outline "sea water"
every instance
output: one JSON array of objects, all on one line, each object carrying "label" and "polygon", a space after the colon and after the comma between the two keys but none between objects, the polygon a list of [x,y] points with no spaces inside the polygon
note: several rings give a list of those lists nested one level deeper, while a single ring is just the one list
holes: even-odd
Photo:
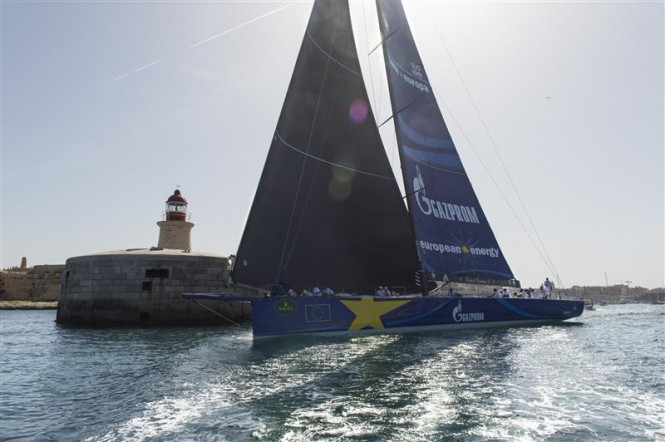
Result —
[{"label": "sea water", "polygon": [[392,441],[478,440],[621,441],[665,440],[665,306],[631,304],[600,307],[565,325],[452,332],[326,338],[322,337],[282,338],[253,342],[250,326],[224,327],[122,328],[74,328],[55,325],[55,311],[0,311],[0,440],[88,440],[93,441],[140,440],[231,440],[300,441],[323,440]]}]

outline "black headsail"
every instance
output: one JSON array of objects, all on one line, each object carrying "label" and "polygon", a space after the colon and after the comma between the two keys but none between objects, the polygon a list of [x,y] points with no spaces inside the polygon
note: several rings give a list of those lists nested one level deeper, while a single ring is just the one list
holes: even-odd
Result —
[{"label": "black headsail", "polygon": [[382,143],[369,103],[359,65],[347,1],[315,1],[310,19],[279,120],[238,251],[233,277],[241,283],[257,286],[285,283],[301,289],[317,283],[328,285],[337,290],[369,291],[379,285],[412,287],[418,266],[410,220]]},{"label": "black headsail", "polygon": [[418,253],[424,270],[434,279],[492,284],[518,284],[499,246],[471,185],[437,103],[408,24],[401,2],[396,0],[377,1],[387,75],[406,191],[414,228]]}]

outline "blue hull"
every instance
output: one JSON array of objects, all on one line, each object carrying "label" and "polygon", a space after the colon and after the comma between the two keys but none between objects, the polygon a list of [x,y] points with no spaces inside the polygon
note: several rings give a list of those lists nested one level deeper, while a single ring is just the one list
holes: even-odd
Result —
[{"label": "blue hull", "polygon": [[393,298],[377,297],[282,297],[250,298],[227,295],[211,295],[185,294],[185,298],[224,301],[238,301],[251,302],[254,338],[301,334],[396,333],[431,330],[477,328],[553,323],[580,316],[584,309],[584,301],[501,298],[398,297]]}]

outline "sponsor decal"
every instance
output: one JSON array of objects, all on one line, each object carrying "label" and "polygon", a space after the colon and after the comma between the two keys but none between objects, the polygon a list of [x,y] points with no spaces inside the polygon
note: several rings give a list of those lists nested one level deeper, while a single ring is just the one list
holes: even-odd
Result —
[{"label": "sponsor decal", "polygon": [[424,78],[421,66],[413,62],[410,62],[411,70],[411,72],[414,76],[424,80]]},{"label": "sponsor decal", "polygon": [[313,305],[307,305],[305,308],[305,312],[306,322],[310,323],[315,322],[327,322],[331,321],[331,317],[330,304],[315,304]]},{"label": "sponsor decal", "polygon": [[[439,219],[457,222],[481,224],[475,207],[459,205],[435,200],[427,197],[423,180],[422,175],[418,166],[416,166],[416,175],[413,179],[413,191],[418,207],[423,214],[427,216],[432,216]],[[480,247],[452,244],[448,244],[423,240],[418,240],[417,245],[423,251],[466,255],[491,257],[497,259],[500,255],[500,250],[496,247]]]},{"label": "sponsor decal", "polygon": [[274,304],[274,311],[279,314],[284,315],[290,315],[294,314],[297,309],[297,305],[293,300],[287,299],[281,299]]},{"label": "sponsor decal", "polygon": [[438,243],[433,243],[428,241],[420,240],[417,245],[424,251],[433,251],[441,253],[466,254],[477,256],[486,256],[494,258],[499,258],[499,249],[494,247],[490,248],[471,247],[465,246],[467,245],[460,246]]},{"label": "sponsor decal", "polygon": [[417,176],[413,178],[413,193],[416,199],[418,207],[424,215],[446,220],[451,221],[478,224],[480,223],[475,207],[459,205],[427,198],[423,179],[419,169],[416,165]]},{"label": "sponsor decal", "polygon": [[484,321],[484,312],[476,312],[464,313],[462,310],[462,302],[460,299],[457,306],[453,310],[452,315],[455,322],[473,322]]},{"label": "sponsor decal", "polygon": [[[411,63],[412,76],[407,72],[399,67],[392,58],[389,58],[390,65],[396,75],[409,85],[413,87],[421,92],[427,93],[431,92],[429,86],[426,81],[423,77],[420,66],[413,63]],[[419,79],[414,78],[413,76],[417,76]]]}]

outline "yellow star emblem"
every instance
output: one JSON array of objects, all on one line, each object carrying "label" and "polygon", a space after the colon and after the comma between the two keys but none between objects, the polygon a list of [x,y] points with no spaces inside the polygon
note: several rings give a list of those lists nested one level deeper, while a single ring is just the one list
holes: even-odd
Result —
[{"label": "yellow star emblem", "polygon": [[384,325],[381,319],[382,316],[410,302],[409,300],[395,301],[377,301],[371,297],[363,297],[360,301],[350,300],[343,300],[341,301],[347,308],[353,312],[356,316],[348,330],[359,330],[368,327],[376,329],[383,329]]},{"label": "yellow star emblem", "polygon": [[464,244],[461,248],[462,252],[465,253],[469,253],[470,251],[470,249],[465,245]]}]

